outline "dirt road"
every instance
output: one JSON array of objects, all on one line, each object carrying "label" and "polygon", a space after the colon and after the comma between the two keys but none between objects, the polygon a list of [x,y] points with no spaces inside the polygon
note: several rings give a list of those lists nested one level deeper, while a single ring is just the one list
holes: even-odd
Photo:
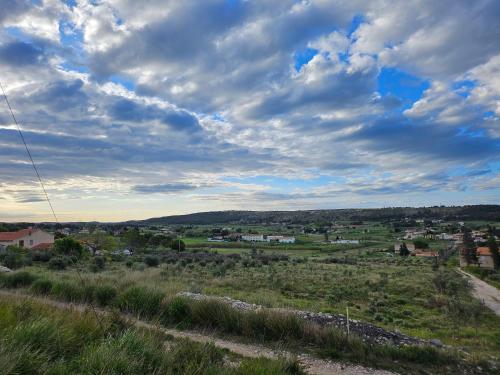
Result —
[{"label": "dirt road", "polygon": [[[163,332],[176,338],[183,338],[202,343],[211,343],[220,348],[226,349],[241,356],[251,358],[257,358],[262,357],[271,359],[284,358],[297,358],[304,367],[308,374],[315,375],[395,375],[394,373],[383,370],[377,370],[361,366],[318,359],[306,354],[297,354],[282,350],[277,351],[260,345],[250,345],[222,339],[213,336],[204,332],[186,331],[182,331],[174,329],[169,329],[143,321],[134,318],[127,315],[123,315],[124,318],[132,322],[135,326]],[[41,303],[62,309],[74,310],[82,312],[90,308],[86,305],[67,303],[10,291],[0,290],[0,297],[13,297],[17,299],[31,299],[37,302]],[[96,314],[106,314],[107,312],[101,309],[96,309]]]},{"label": "dirt road", "polygon": [[460,269],[459,268],[459,272],[469,279],[472,285],[473,289],[473,293],[475,297],[484,302],[484,304],[497,314],[500,317],[500,290],[492,286],[478,278]]}]

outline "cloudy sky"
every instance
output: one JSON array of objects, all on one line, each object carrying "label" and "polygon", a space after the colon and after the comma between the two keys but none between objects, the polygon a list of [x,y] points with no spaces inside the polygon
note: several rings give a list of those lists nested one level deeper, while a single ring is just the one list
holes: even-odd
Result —
[{"label": "cloudy sky", "polygon": [[[500,203],[500,2],[495,0],[386,1],[326,0],[206,0],[200,1],[136,0],[2,0],[0,11],[0,78],[20,122],[60,220],[117,220],[221,209],[296,209]],[[51,220],[50,213],[4,101],[0,106],[0,220]]]}]

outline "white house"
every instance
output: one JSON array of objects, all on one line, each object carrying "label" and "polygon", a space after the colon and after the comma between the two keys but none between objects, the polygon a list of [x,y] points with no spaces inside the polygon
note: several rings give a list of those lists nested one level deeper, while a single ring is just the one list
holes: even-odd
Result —
[{"label": "white house", "polygon": [[437,239],[444,240],[453,240],[454,238],[452,234],[442,233],[437,236]]},{"label": "white house", "polygon": [[264,238],[265,237],[261,234],[245,234],[247,235],[242,235],[241,238],[244,241],[256,242],[260,242],[265,241]]},{"label": "white house", "polygon": [[30,228],[12,232],[0,232],[0,246],[17,246],[29,249],[45,249],[51,246],[54,242],[54,235],[50,233],[44,231],[40,229],[35,229]]},{"label": "white house", "polygon": [[295,238],[293,237],[287,237],[280,235],[267,235],[266,238],[267,242],[273,242],[273,241],[281,243],[295,243]]},{"label": "white house", "polygon": [[335,240],[329,241],[333,244],[358,244],[361,242],[358,240],[352,240],[338,239],[340,240]]},{"label": "white house", "polygon": [[479,267],[482,268],[493,270],[494,268],[494,262],[493,257],[491,251],[488,247],[477,247],[476,252],[478,260]]},{"label": "white house", "polygon": [[284,237],[278,242],[283,243],[295,243],[295,237]]}]

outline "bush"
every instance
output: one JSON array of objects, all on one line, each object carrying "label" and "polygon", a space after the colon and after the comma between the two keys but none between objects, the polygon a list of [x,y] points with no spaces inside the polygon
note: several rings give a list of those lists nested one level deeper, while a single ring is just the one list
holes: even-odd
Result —
[{"label": "bush", "polygon": [[52,252],[48,251],[37,251],[32,253],[32,259],[33,261],[48,262],[52,257]]},{"label": "bush", "polygon": [[3,286],[10,288],[15,288],[27,286],[31,285],[38,277],[28,272],[24,272],[19,272],[11,273],[5,276],[2,281]]},{"label": "bush", "polygon": [[63,255],[70,256],[74,256],[78,258],[82,255],[83,251],[83,247],[80,242],[70,237],[66,237],[59,239],[55,240],[53,248],[56,253]]},{"label": "bush", "polygon": [[94,258],[94,263],[97,268],[97,269],[101,270],[105,268],[106,259],[104,257],[100,256]]},{"label": "bush", "polygon": [[160,312],[161,303],[164,296],[162,292],[142,287],[131,287],[118,297],[118,307],[123,311],[136,314],[140,317],[148,317],[150,318],[156,315]]},{"label": "bush", "polygon": [[67,282],[58,282],[53,285],[51,292],[55,297],[69,302],[79,302],[84,300],[85,294],[84,289],[74,284]]},{"label": "bush", "polygon": [[105,286],[97,286],[95,289],[94,296],[95,294],[95,299],[99,305],[103,306],[107,306],[112,304],[115,298],[116,298],[117,292],[113,287],[104,285]]},{"label": "bush", "polygon": [[60,257],[55,257],[51,259],[50,259],[48,263],[48,268],[52,270],[63,270],[66,268],[67,264],[66,260],[64,258]]},{"label": "bush", "polygon": [[181,297],[174,297],[167,305],[162,314],[162,319],[167,323],[176,323],[174,324],[184,323],[188,324],[191,320],[191,311],[190,302],[188,299]]},{"label": "bush", "polygon": [[241,312],[222,302],[210,299],[194,302],[191,307],[191,311],[192,323],[203,326],[213,328],[218,328],[224,332],[231,333],[240,334],[242,330],[241,321]]},{"label": "bush", "polygon": [[39,294],[45,295],[50,294],[53,284],[50,280],[46,279],[38,279],[32,284],[31,289],[34,293]]},{"label": "bush", "polygon": [[144,262],[148,267],[155,267],[159,265],[159,258],[155,256],[149,255],[145,257]]},{"label": "bush", "polygon": [[186,246],[184,242],[184,241],[176,239],[175,239],[171,241],[170,246],[172,250],[177,250],[175,251],[181,252],[185,250]]}]

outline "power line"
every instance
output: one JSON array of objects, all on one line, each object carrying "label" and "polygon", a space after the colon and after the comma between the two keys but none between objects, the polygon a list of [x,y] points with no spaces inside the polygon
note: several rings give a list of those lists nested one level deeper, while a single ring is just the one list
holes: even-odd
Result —
[{"label": "power line", "polygon": [[[40,184],[46,199],[50,207],[52,213],[54,217],[56,224],[60,224],[47,192],[44,184],[35,162],[33,158],[20,126],[15,116],[7,96],[0,81],[0,88],[3,94],[6,103],[8,107],[12,117],[17,127],[18,132],[21,138],[32,165]],[[97,321],[102,331],[103,330],[103,326],[96,309],[91,301],[88,302],[91,307],[93,311]],[[78,267],[77,262],[73,259],[73,263],[75,266],[76,271],[82,285],[85,283]]]},{"label": "power line", "polygon": [[37,177],[49,206],[57,224],[59,224],[59,222],[47,192],[44,184],[40,175],[37,167],[32,156],[20,126],[15,116],[7,96],[0,81],[0,87],[2,91],[5,101],[8,107],[15,124],[16,124],[18,132],[21,138],[32,165]]}]

